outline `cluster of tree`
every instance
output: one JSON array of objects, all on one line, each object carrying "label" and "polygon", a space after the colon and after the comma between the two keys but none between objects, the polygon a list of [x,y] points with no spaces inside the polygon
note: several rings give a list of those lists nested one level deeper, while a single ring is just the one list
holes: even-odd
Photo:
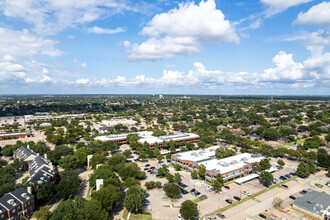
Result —
[{"label": "cluster of tree", "polygon": [[[20,185],[16,185],[15,178],[14,180],[15,175],[21,171],[23,167],[23,162],[18,159],[14,159],[13,163],[5,165],[0,168],[0,197],[1,197],[6,193],[13,191],[16,187],[20,187]],[[3,161],[2,164],[5,164]]]},{"label": "cluster of tree", "polygon": [[308,162],[303,162],[299,163],[298,167],[297,168],[296,173],[299,177],[306,178],[311,174],[316,172],[316,170],[317,166],[311,161],[306,161]]},{"label": "cluster of tree", "polygon": [[199,215],[197,204],[190,200],[186,200],[181,204],[180,211],[181,216],[185,219],[190,220],[196,219]]},{"label": "cluster of tree", "polygon": [[162,184],[160,181],[155,181],[157,182],[153,181],[149,181],[145,183],[145,187],[148,189],[152,189],[158,187],[156,188],[161,188]]},{"label": "cluster of tree", "polygon": [[228,148],[218,148],[217,150],[216,148],[216,152],[215,155],[217,159],[220,159],[228,157],[233,156],[235,155],[235,151]]},{"label": "cluster of tree", "polygon": [[66,200],[60,203],[59,205],[49,218],[49,220],[54,220],[71,219],[76,220],[80,219],[101,220],[105,220],[109,219],[109,215],[108,211],[104,208],[99,200],[91,199],[93,200],[86,200],[81,197],[77,196],[72,200]]},{"label": "cluster of tree", "polygon": [[222,176],[219,172],[216,176],[216,179],[213,181],[212,186],[215,191],[220,191],[221,189],[224,185],[224,181]]},{"label": "cluster of tree", "polygon": [[180,196],[181,195],[181,191],[179,187],[175,184],[171,183],[166,183],[165,185],[164,183],[163,189],[166,195],[171,198],[176,198]]},{"label": "cluster of tree", "polygon": [[259,179],[260,177],[260,181],[267,185],[271,184],[272,183],[274,179],[273,175],[269,172],[266,171],[262,171],[260,174]]},{"label": "cluster of tree", "polygon": [[146,193],[141,187],[134,185],[136,186],[133,186],[127,191],[125,199],[123,204],[126,209],[133,213],[141,213],[143,210],[143,206],[142,202],[144,201],[146,197],[145,193]]}]

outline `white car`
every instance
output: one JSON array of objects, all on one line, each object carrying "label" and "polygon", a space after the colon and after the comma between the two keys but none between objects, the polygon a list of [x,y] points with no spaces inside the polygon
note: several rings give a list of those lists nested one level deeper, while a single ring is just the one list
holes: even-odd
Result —
[{"label": "white car", "polygon": [[178,216],[178,220],[181,220],[181,215],[179,214]]},{"label": "white car", "polygon": [[251,194],[245,191],[243,191],[243,194],[247,196],[250,196]]}]

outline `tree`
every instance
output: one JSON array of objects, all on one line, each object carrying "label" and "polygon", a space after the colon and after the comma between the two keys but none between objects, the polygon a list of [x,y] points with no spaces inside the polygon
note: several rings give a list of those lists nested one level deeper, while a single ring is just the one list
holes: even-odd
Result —
[{"label": "tree", "polygon": [[178,197],[181,193],[181,191],[177,185],[169,183],[166,183],[163,188],[167,196],[173,198]]},{"label": "tree", "polygon": [[33,193],[34,194],[36,198],[37,204],[42,204],[48,201],[52,198],[53,194],[53,188],[47,183],[42,183],[40,184],[36,182],[35,181],[32,185]]},{"label": "tree", "polygon": [[64,157],[65,158],[60,159],[59,164],[63,169],[67,170],[72,169],[76,169],[78,167],[78,163],[79,163],[77,158],[76,156],[68,155]]},{"label": "tree", "polygon": [[166,154],[166,158],[167,160],[171,159],[171,153],[170,152]]},{"label": "tree", "polygon": [[135,185],[128,190],[123,204],[125,208],[131,212],[136,213],[138,213],[142,212],[143,208],[143,203],[142,205],[143,199],[144,201],[146,197],[145,195],[145,191],[140,187]]},{"label": "tree", "polygon": [[310,173],[315,173],[316,171],[317,166],[311,161],[309,161],[311,160],[307,161],[307,163],[309,170]]},{"label": "tree", "polygon": [[45,206],[43,207],[39,207],[41,208],[33,213],[33,217],[38,220],[46,220],[50,217],[51,213],[49,210],[50,207],[49,206]]},{"label": "tree", "polygon": [[181,181],[181,174],[177,172],[174,174],[174,179],[179,182]]},{"label": "tree", "polygon": [[280,159],[280,160],[277,161],[277,164],[282,167],[285,166],[285,162],[284,161]]},{"label": "tree", "polygon": [[280,207],[283,202],[283,200],[279,197],[275,197],[273,200],[273,205],[276,207]]},{"label": "tree", "polygon": [[173,182],[174,180],[174,175],[173,175],[170,173],[169,172],[166,176],[166,178],[168,181],[169,182]]},{"label": "tree", "polygon": [[261,170],[265,170],[271,168],[271,165],[268,159],[264,159],[262,160],[261,160],[259,165],[260,165]]},{"label": "tree", "polygon": [[309,166],[304,162],[302,162],[298,165],[296,173],[299,177],[305,178],[309,176],[310,175]]},{"label": "tree", "polygon": [[90,167],[91,165],[94,169],[96,166],[96,165],[105,163],[106,159],[106,157],[98,153],[94,153],[96,154],[93,154],[93,156],[90,161]]},{"label": "tree", "polygon": [[197,179],[198,177],[198,173],[196,172],[191,172],[191,176],[193,179]]},{"label": "tree", "polygon": [[268,140],[275,140],[281,136],[277,129],[275,128],[268,128],[263,132],[262,137]]},{"label": "tree", "polygon": [[261,181],[268,185],[273,182],[274,179],[272,174],[271,173],[266,171],[262,171],[260,175],[260,181]]},{"label": "tree", "polygon": [[123,185],[129,188],[130,188],[135,185],[139,185],[140,187],[140,181],[132,177],[128,177],[124,182]]},{"label": "tree", "polygon": [[199,165],[199,176],[203,178],[205,178],[206,166],[204,164],[200,164],[202,165]]},{"label": "tree", "polygon": [[197,204],[193,202],[190,200],[186,200],[181,204],[180,213],[184,219],[191,220],[195,219],[199,215],[198,211]]},{"label": "tree", "polygon": [[164,176],[166,176],[169,171],[167,167],[164,165],[162,167],[158,169],[158,174],[163,177]]},{"label": "tree", "polygon": [[219,159],[220,159],[228,157],[233,156],[235,155],[235,151],[228,148],[220,148],[216,149],[216,158]]},{"label": "tree", "polygon": [[68,170],[60,173],[60,178],[61,178],[59,182],[55,187],[56,190],[58,195],[62,198],[67,198],[74,195],[78,192],[81,181],[81,180],[78,175],[78,172],[74,170]]},{"label": "tree", "polygon": [[177,164],[174,166],[174,167],[176,171],[180,171],[181,170],[181,166]]},{"label": "tree", "polygon": [[215,180],[214,180],[212,185],[214,189],[214,190],[218,191],[222,190],[221,189],[224,185],[224,181],[222,175],[219,173],[218,173]]},{"label": "tree", "polygon": [[98,191],[93,192],[92,194],[92,198],[97,200],[101,202],[102,207],[109,212],[115,207],[119,204],[119,200],[121,196],[121,192],[120,188],[112,185],[108,185],[108,186],[103,187]]},{"label": "tree", "polygon": [[126,150],[122,153],[126,156],[128,156],[132,154],[131,150]]}]

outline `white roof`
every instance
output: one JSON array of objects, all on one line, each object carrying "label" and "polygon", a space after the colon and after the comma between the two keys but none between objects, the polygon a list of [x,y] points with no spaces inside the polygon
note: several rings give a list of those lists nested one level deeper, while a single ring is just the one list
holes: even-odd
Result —
[{"label": "white roof", "polygon": [[199,135],[192,133],[177,133],[179,134],[175,134],[160,136],[156,137],[152,136],[147,137],[149,136],[144,137],[139,140],[137,140],[141,143],[147,142],[148,144],[161,143],[164,141],[171,141],[169,140],[178,141],[183,141],[186,139],[194,138],[198,138],[199,136]]},{"label": "white roof", "polygon": [[203,164],[206,166],[206,170],[213,170],[218,171],[221,173],[225,173],[242,168],[243,167],[252,163],[258,162],[265,158],[262,156],[254,155],[247,153],[237,155],[233,156],[222,159],[219,160],[215,158],[213,159],[198,163],[198,165]]},{"label": "white roof", "polygon": [[204,149],[202,148],[198,150],[194,151],[183,152],[178,154],[175,154],[175,156],[181,160],[187,160],[196,162],[207,159],[213,159],[211,158],[215,156],[215,150],[221,146],[214,146]]},{"label": "white roof", "polygon": [[99,136],[95,137],[96,140],[105,141],[112,141],[126,138],[128,134],[136,134],[140,137],[152,137],[152,133],[154,132],[148,131],[143,131],[139,132],[125,133],[119,134],[107,135],[103,136]]},{"label": "white roof", "polygon": [[250,180],[257,178],[259,175],[254,173],[255,174],[251,174],[249,175],[235,180],[235,183],[240,184],[244,183]]}]

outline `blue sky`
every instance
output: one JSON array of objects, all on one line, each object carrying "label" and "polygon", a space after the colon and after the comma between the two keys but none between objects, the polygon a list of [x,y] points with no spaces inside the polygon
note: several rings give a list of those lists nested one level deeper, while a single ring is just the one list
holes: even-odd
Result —
[{"label": "blue sky", "polygon": [[114,94],[218,94],[235,95],[239,94],[284,95],[330,95],[330,2],[315,0],[228,0],[179,1],[161,0],[148,1],[108,0],[4,0],[0,2],[0,94],[81,94],[91,93]]}]

